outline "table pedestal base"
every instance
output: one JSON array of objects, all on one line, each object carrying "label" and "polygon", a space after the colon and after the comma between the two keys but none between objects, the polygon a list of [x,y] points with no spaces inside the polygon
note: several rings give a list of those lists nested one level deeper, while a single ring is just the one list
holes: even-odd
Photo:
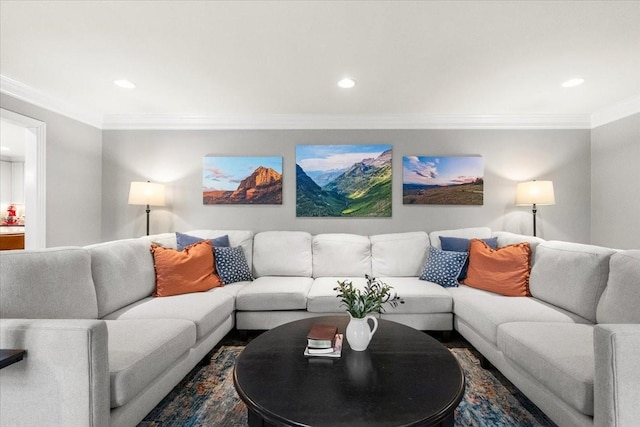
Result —
[{"label": "table pedestal base", "polygon": [[[275,427],[275,425],[268,422],[255,412],[250,409],[247,409],[248,419],[248,427]],[[440,422],[435,424],[426,424],[422,427],[454,427],[454,414],[452,413]]]}]

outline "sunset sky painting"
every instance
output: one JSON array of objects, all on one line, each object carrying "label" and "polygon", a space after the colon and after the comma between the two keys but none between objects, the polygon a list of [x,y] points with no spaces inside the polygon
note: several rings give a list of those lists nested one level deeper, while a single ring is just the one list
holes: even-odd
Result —
[{"label": "sunset sky painting", "polygon": [[483,205],[483,187],[484,181],[483,177],[484,161],[482,156],[408,156],[403,158],[403,204]]}]

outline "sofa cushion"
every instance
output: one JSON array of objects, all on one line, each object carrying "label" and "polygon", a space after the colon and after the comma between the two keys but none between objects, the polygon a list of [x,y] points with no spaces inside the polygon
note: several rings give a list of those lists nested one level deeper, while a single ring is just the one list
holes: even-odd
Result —
[{"label": "sofa cushion", "polygon": [[466,252],[445,251],[434,247],[430,247],[428,257],[424,265],[420,276],[420,280],[428,281],[436,283],[444,287],[454,287],[458,286],[458,277],[466,261],[468,256]]},{"label": "sofa cushion", "polygon": [[594,384],[595,362],[593,338],[593,326],[581,324],[567,324],[532,322],[502,324],[498,329],[498,347],[511,362],[530,375],[554,393],[557,398],[567,403],[581,413],[592,416],[594,407]]},{"label": "sofa cushion", "polygon": [[371,270],[374,277],[384,276],[401,277],[414,277],[419,276],[422,267],[427,257],[427,250],[429,246],[429,238],[427,232],[414,232],[383,234],[370,236],[371,248]]},{"label": "sofa cushion", "polygon": [[609,273],[607,285],[599,301],[597,309],[597,319],[598,323],[640,323],[640,250],[629,250],[616,253],[611,256]]},{"label": "sofa cushion", "polygon": [[311,247],[312,237],[310,233],[298,231],[268,231],[255,234],[254,240],[253,257],[254,255],[253,267],[256,277],[267,276],[284,276],[311,277],[312,273],[312,252]]},{"label": "sofa cushion", "polygon": [[[380,277],[379,279],[392,287],[391,293],[396,293],[404,302],[392,308],[388,303],[384,306],[386,314],[407,314],[450,313],[452,309],[452,299],[447,290],[434,283],[424,281],[414,277]],[[315,279],[308,295],[307,308],[308,312],[323,313],[346,313],[346,308],[337,296],[336,288],[338,280],[350,280],[358,289],[364,289],[366,282],[366,278],[354,277],[350,278],[324,277]]]},{"label": "sofa cushion", "polygon": [[307,295],[311,286],[313,279],[306,277],[286,277],[264,276],[256,279],[252,282],[248,283],[237,293],[236,302],[236,306],[237,310],[253,311],[284,310],[294,310],[305,309],[307,305]]},{"label": "sofa cushion", "polygon": [[353,277],[363,276],[367,274],[371,275],[371,245],[368,237],[359,235],[335,233],[336,234],[320,234],[313,237],[312,245],[313,257],[313,278],[338,276]]},{"label": "sofa cushion", "polygon": [[214,289],[218,289],[222,292],[228,293],[228,294],[233,296],[234,298],[234,306],[235,304],[235,298],[240,290],[247,284],[251,282],[249,281],[244,281],[242,282],[237,282],[226,285],[220,288],[216,288]]},{"label": "sofa cushion", "polygon": [[494,250],[485,242],[474,238],[470,244],[468,273],[464,283],[468,286],[493,292],[507,296],[529,296],[530,258],[531,254],[529,243],[525,242],[506,246]]},{"label": "sofa cushion", "polygon": [[166,248],[170,248],[177,249],[177,238],[176,233],[161,233],[145,236],[140,237],[139,240],[147,241],[150,246],[151,243],[155,243]]},{"label": "sofa cushion", "polygon": [[453,310],[454,314],[476,330],[481,336],[494,345],[497,343],[497,331],[500,324],[515,322],[550,322],[591,324],[587,320],[567,311],[531,297],[507,297],[496,294],[490,295],[477,295],[457,293],[452,292],[453,300]]},{"label": "sofa cushion", "polygon": [[193,323],[185,320],[167,319],[156,319],[152,320],[128,320],[106,321],[109,338],[108,354],[109,364],[111,403],[112,408],[123,406],[142,391],[187,353],[196,341],[196,329]]},{"label": "sofa cushion", "polygon": [[164,248],[155,244],[151,244],[151,251],[154,257],[154,263],[156,274],[156,287],[154,293],[154,297],[163,297],[188,293],[205,291],[222,285],[220,277],[216,274],[213,251],[210,241],[203,240],[186,247],[181,251]]},{"label": "sofa cushion", "polygon": [[451,313],[453,306],[453,300],[448,291],[438,284],[422,280],[416,277],[379,277],[380,280],[392,287],[391,293],[395,292],[404,302],[393,308],[385,304],[385,313],[390,314],[399,314],[412,313],[419,314],[442,313]]},{"label": "sofa cushion", "polygon": [[233,283],[253,280],[250,268],[241,247],[214,247],[215,260],[216,270],[223,284],[227,285]]},{"label": "sofa cushion", "polygon": [[91,258],[89,252],[82,248],[52,248],[50,249],[0,252],[0,318],[51,319],[67,319],[76,318],[95,319],[98,315],[98,304],[91,272]]},{"label": "sofa cushion", "polygon": [[342,305],[341,301],[337,296],[337,291],[335,289],[338,285],[338,281],[350,280],[354,286],[362,290],[366,284],[366,279],[364,277],[323,277],[314,279],[309,291],[307,299],[307,311],[321,313],[346,313],[346,307]]},{"label": "sofa cushion", "polygon": [[108,315],[103,319],[108,320],[174,319],[187,320],[195,324],[196,330],[196,337],[198,341],[205,337],[223,323],[233,312],[235,307],[233,295],[228,292],[223,288],[215,288],[211,291],[178,295],[161,298],[148,297]]},{"label": "sofa cushion", "polygon": [[616,250],[597,246],[555,241],[549,241],[538,245],[530,277],[530,292],[535,297],[577,314],[593,322],[596,322],[596,308],[600,297],[605,288],[609,272],[609,258]]},{"label": "sofa cushion", "polygon": [[520,243],[525,242],[529,243],[531,250],[531,261],[533,264],[535,257],[536,249],[538,245],[544,242],[545,240],[538,237],[513,233],[509,232],[499,231],[493,231],[492,236],[497,238],[498,247],[501,247]]},{"label": "sofa cushion", "polygon": [[471,239],[477,238],[478,239],[490,238],[492,235],[490,228],[486,227],[473,227],[467,228],[435,231],[429,232],[430,245],[441,249],[440,236],[453,237]]},{"label": "sofa cushion", "polygon": [[[176,236],[177,250],[181,251],[186,247],[206,239],[176,232]],[[210,241],[212,247],[220,246],[225,247],[229,247],[230,245],[228,234],[211,239],[207,239]]]},{"label": "sofa cushion", "polygon": [[98,307],[98,317],[102,317],[121,308],[151,295],[155,289],[155,273],[153,257],[150,251],[150,241],[142,239],[130,239],[109,242],[88,246],[86,247],[91,255],[91,267],[97,295]]},{"label": "sofa cushion", "polygon": [[458,287],[453,288],[446,288],[447,292],[453,297],[468,296],[489,296],[500,297],[500,295],[492,292],[479,289],[467,286],[461,283]]}]

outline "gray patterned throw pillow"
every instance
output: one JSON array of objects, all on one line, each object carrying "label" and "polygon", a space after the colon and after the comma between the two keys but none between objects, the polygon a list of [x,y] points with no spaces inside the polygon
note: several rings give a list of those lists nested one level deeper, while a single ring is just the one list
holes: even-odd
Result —
[{"label": "gray patterned throw pillow", "polygon": [[215,260],[217,272],[220,277],[224,285],[242,281],[252,281],[253,279],[243,251],[241,247],[214,247]]}]

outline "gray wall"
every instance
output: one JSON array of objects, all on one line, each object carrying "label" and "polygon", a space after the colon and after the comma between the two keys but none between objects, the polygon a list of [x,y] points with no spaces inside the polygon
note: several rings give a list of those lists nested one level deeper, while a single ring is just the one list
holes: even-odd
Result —
[{"label": "gray wall", "polygon": [[[638,248],[640,207],[637,167],[640,157],[640,113],[590,130],[400,130],[376,131],[104,131],[3,94],[0,99],[3,108],[47,123],[47,246],[82,245],[100,241],[142,235],[145,230],[144,207],[126,205],[130,180],[149,180],[167,183],[170,206],[152,209],[151,233],[200,228],[231,228],[260,230],[281,229],[369,234],[413,230],[430,230],[487,225],[493,229],[531,234],[530,208],[513,206],[515,183],[533,178],[554,180],[557,205],[541,206],[538,212],[538,234],[547,239],[568,240],[621,248]],[[376,219],[295,218],[295,145],[300,144],[351,144],[355,143],[391,143],[394,150],[393,217]],[[485,206],[402,206],[401,159],[408,155],[482,155],[485,160]],[[202,157],[207,154],[284,156],[284,202],[282,206],[203,206],[201,200]]]},{"label": "gray wall", "polygon": [[592,129],[591,148],[592,157],[591,174],[592,198],[591,203],[592,221],[591,226],[592,242],[595,244],[623,249],[632,248],[640,248],[640,179],[639,175],[640,159],[640,114],[636,114],[620,120]]},{"label": "gray wall", "polygon": [[[538,211],[538,235],[544,238],[588,243],[590,239],[590,130],[405,130],[299,131],[295,130],[213,131],[111,131],[103,131],[103,240],[134,237],[145,233],[145,207],[127,205],[129,182],[137,180],[148,180],[167,183],[170,206],[152,208],[151,233],[207,228],[269,230],[305,230],[312,233],[331,232],[346,232],[370,234],[416,230],[428,231],[473,226],[488,226],[493,229],[531,234],[531,208],[513,206],[516,182],[534,179],[549,179],[554,181],[557,204],[553,206],[541,206]],[[393,144],[393,218],[366,219],[346,218],[295,218],[295,145],[300,144],[359,144]],[[410,155],[483,155],[485,162],[485,202],[483,206],[402,206],[402,157]],[[215,206],[202,204],[202,157],[208,154],[228,155],[283,156],[283,206]]]},{"label": "gray wall", "polygon": [[36,119],[46,123],[46,247],[66,245],[83,245],[100,241],[101,237],[102,207],[102,134],[101,130],[3,94],[0,97],[0,106],[4,109]]}]

